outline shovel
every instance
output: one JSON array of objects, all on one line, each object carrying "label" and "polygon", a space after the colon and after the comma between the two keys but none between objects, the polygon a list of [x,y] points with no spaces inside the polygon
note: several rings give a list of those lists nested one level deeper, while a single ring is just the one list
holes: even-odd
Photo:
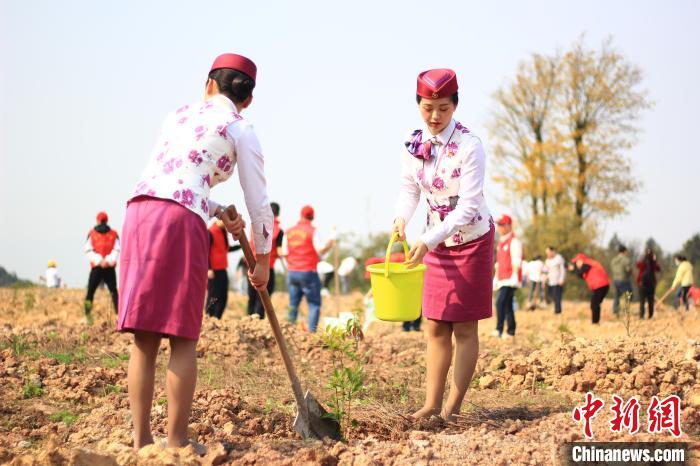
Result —
[{"label": "shovel", "polygon": [[[336,440],[341,440],[340,426],[338,422],[330,417],[328,413],[308,390],[304,396],[292,361],[267,289],[258,291],[282,357],[293,391],[297,406],[297,415],[293,425],[293,429],[305,439],[309,438],[322,439],[326,437]],[[254,270],[256,261],[246,236],[242,235],[239,240],[249,270]],[[234,206],[228,206],[227,212],[231,218],[237,218],[238,214]]]}]

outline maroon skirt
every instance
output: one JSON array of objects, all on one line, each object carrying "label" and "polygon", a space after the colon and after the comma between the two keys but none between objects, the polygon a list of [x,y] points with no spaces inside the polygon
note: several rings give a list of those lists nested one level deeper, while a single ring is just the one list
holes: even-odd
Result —
[{"label": "maroon skirt", "polygon": [[146,331],[197,340],[200,333],[207,283],[209,238],[205,224],[199,216],[185,207],[173,201],[143,196],[134,199],[128,203],[121,241],[122,246],[119,277],[120,289],[118,331]]},{"label": "maroon skirt", "polygon": [[427,267],[424,283],[422,315],[427,318],[441,321],[458,322],[475,321],[492,317],[492,303],[493,283],[492,278],[494,263],[494,242],[495,230],[492,224],[489,232],[471,242],[455,247],[448,248],[443,245],[439,245],[425,256],[424,263]]}]

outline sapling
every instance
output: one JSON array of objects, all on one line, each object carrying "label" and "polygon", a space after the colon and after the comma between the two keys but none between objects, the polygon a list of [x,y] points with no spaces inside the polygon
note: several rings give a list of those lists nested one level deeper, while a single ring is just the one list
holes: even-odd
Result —
[{"label": "sapling", "polygon": [[358,424],[352,417],[353,405],[365,390],[365,381],[364,362],[359,353],[359,343],[362,338],[362,333],[359,319],[356,315],[346,323],[345,327],[337,327],[327,326],[321,336],[321,342],[324,348],[330,352],[333,370],[325,387],[330,391],[329,409],[328,416],[340,422],[342,432],[347,433],[349,428]]}]

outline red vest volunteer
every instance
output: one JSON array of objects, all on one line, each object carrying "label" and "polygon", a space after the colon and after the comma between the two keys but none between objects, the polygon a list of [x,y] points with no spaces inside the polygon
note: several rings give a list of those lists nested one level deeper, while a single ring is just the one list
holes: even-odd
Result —
[{"label": "red vest volunteer", "polygon": [[105,212],[99,212],[97,216],[97,224],[88,234],[85,250],[87,256],[90,263],[91,268],[99,267],[103,261],[107,262],[107,267],[115,267],[119,256],[120,246],[118,233],[107,225],[108,217]]},{"label": "red vest volunteer", "polygon": [[314,238],[316,231],[310,220],[303,218],[295,226],[287,230],[286,237],[287,253],[286,257],[289,271],[299,271],[303,272],[310,271],[316,271],[320,258],[314,243]]},{"label": "red vest volunteer", "polygon": [[522,276],[522,267],[518,266],[516,277],[513,276],[514,266],[514,262],[519,265],[522,261],[522,248],[519,241],[512,232],[499,241],[497,248],[497,278],[499,281],[504,280],[511,280],[517,277],[517,282],[511,286],[516,286],[521,282]]},{"label": "red vest volunteer", "polygon": [[610,281],[608,276],[603,266],[597,261],[590,258],[583,253],[579,253],[570,261],[575,264],[580,261],[582,261],[583,265],[580,272],[581,276],[585,281],[590,290],[595,290],[609,285]]},{"label": "red vest volunteer", "polygon": [[211,241],[209,257],[209,268],[212,270],[226,270],[228,267],[228,254],[231,250],[228,241],[228,235],[225,229],[216,222],[209,227],[210,242]]}]

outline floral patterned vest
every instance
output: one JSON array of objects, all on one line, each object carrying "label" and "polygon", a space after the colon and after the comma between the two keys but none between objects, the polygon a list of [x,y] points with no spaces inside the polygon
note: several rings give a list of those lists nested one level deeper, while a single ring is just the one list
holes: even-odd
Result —
[{"label": "floral patterned vest", "polygon": [[224,97],[218,95],[208,100],[184,106],[169,115],[164,122],[160,137],[152,153],[148,164],[130,198],[143,195],[176,201],[201,217],[205,223],[209,220],[209,198],[210,188],[227,179],[232,175],[236,157],[233,143],[227,136],[227,128],[231,123],[242,120],[231,101]]},{"label": "floral patterned vest", "polygon": [[[412,158],[414,166],[414,179],[426,197],[428,205],[427,224],[427,230],[443,221],[447,214],[454,210],[459,199],[459,179],[461,175],[461,168],[470,153],[471,144],[479,140],[469,130],[457,121],[455,129],[446,147],[440,147],[439,151],[445,151],[437,161],[437,167],[431,179],[426,179],[423,160],[416,158]],[[463,227],[452,236],[444,241],[446,247],[458,246],[477,239],[490,231],[492,220],[486,202],[483,196],[477,212],[469,224]]]}]

